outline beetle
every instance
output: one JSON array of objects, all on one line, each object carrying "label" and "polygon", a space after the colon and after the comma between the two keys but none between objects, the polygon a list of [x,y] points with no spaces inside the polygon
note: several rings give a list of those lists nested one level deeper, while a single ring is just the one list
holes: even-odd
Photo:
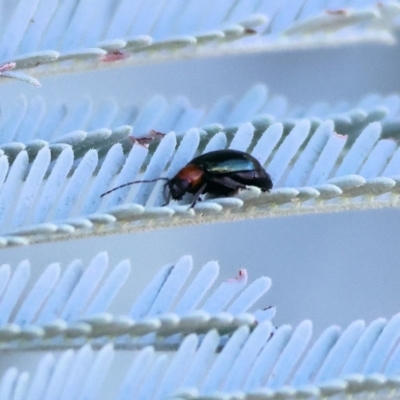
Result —
[{"label": "beetle", "polygon": [[166,200],[165,205],[169,204],[171,198],[175,200],[181,200],[186,193],[190,193],[194,195],[190,208],[194,207],[202,194],[209,193],[215,196],[232,196],[238,193],[239,189],[245,189],[249,186],[255,186],[260,188],[264,192],[268,191],[274,186],[270,176],[262,166],[258,160],[249,154],[241,151],[227,149],[209,152],[199,156],[193,159],[172,178],[158,178],[150,180],[133,181],[114,188],[102,194],[101,197],[118,189],[132,184],[154,182],[160,180],[165,180],[164,193]]}]

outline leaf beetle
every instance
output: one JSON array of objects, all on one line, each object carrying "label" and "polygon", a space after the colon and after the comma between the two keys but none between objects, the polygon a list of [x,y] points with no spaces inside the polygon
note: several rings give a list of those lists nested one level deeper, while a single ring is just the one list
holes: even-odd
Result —
[{"label": "leaf beetle", "polygon": [[273,184],[270,176],[262,166],[258,160],[249,154],[241,151],[226,149],[209,152],[193,159],[172,178],[158,178],[150,180],[142,180],[130,182],[114,188],[102,194],[101,197],[120,188],[137,183],[145,183],[154,182],[160,180],[165,180],[164,193],[166,201],[165,206],[169,203],[171,199],[177,200],[181,200],[186,193],[190,193],[194,195],[190,208],[194,207],[198,200],[200,195],[207,193],[216,196],[233,196],[241,189],[246,189],[247,186],[255,186],[260,188],[263,192],[268,191],[272,188]]}]

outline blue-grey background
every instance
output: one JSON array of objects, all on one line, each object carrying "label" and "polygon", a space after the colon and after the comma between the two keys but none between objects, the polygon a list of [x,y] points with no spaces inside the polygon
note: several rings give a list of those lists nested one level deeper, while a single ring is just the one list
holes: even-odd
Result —
[{"label": "blue-grey background", "polygon": [[[3,250],[0,254],[2,263],[16,264],[23,259],[30,258],[37,274],[51,262],[60,261],[65,265],[77,257],[87,262],[101,250],[109,251],[112,266],[124,258],[131,258],[133,270],[128,284],[120,294],[114,312],[127,311],[131,301],[162,265],[177,260],[182,254],[193,254],[196,269],[211,259],[220,261],[221,268],[220,280],[236,275],[240,268],[248,268],[250,281],[262,275],[270,276],[274,285],[259,307],[275,305],[278,311],[275,324],[289,323],[294,324],[305,318],[313,319],[316,333],[331,324],[344,326],[355,319],[362,318],[368,322],[380,316],[389,317],[400,311],[399,209],[385,209],[381,210],[262,219],[224,224],[214,224],[89,239]],[[321,100],[334,102],[346,99],[354,102],[373,91],[383,94],[400,93],[400,77],[398,73],[400,46],[362,44],[347,47],[190,60],[45,78],[41,80],[43,88],[39,90],[19,83],[1,85],[2,93],[11,99],[16,95],[44,96],[48,102],[58,99],[78,100],[87,93],[95,98],[115,97],[121,103],[143,103],[156,93],[163,93],[169,100],[178,95],[188,96],[194,105],[209,107],[220,97],[228,94],[238,98],[254,84],[260,82],[267,84],[272,93],[285,95],[291,105],[308,105]]]}]

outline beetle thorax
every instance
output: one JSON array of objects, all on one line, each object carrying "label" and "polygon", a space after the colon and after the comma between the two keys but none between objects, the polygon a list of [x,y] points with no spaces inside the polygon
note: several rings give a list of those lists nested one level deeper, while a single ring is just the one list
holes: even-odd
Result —
[{"label": "beetle thorax", "polygon": [[180,170],[176,176],[169,180],[167,184],[169,188],[172,199],[179,200],[187,193],[192,193],[196,192],[199,186],[201,186],[204,176],[204,171],[198,166],[190,164]]}]

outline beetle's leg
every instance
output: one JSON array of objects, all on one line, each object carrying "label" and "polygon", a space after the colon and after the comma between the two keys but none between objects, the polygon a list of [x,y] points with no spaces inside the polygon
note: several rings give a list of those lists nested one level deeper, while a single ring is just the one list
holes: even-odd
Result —
[{"label": "beetle's leg", "polygon": [[[239,193],[239,189],[235,189],[237,190],[233,190],[233,191],[228,193],[226,196],[227,197],[231,197],[237,195]],[[246,188],[247,190],[247,187]]]},{"label": "beetle's leg", "polygon": [[249,185],[252,185],[260,188],[262,192],[269,192],[270,190],[273,186],[271,179],[269,175],[266,171],[262,171],[262,174],[258,171],[243,171],[235,174],[240,179],[245,182],[249,182]]},{"label": "beetle's leg", "polygon": [[199,197],[204,191],[207,185],[207,183],[206,181],[195,194],[191,204],[189,208],[193,208],[199,199]]},{"label": "beetle's leg", "polygon": [[227,176],[221,178],[213,177],[211,181],[219,184],[227,188],[233,189],[231,190],[234,192],[235,192],[239,189],[247,189],[247,186],[239,182],[238,182]]},{"label": "beetle's leg", "polygon": [[165,203],[161,206],[165,206],[169,204],[170,203],[171,195],[170,191],[167,191],[168,182],[167,181],[164,185],[163,191],[163,195],[165,200]]}]

